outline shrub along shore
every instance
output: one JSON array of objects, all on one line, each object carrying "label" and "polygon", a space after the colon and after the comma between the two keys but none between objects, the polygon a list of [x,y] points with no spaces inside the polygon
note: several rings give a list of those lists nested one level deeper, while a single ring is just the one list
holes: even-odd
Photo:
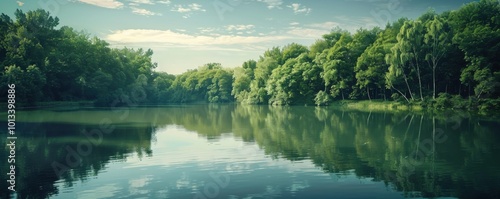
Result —
[{"label": "shrub along shore", "polygon": [[408,111],[417,113],[436,112],[461,112],[459,113],[469,112],[482,115],[499,115],[498,110],[488,108],[493,107],[492,103],[498,104],[498,101],[492,102],[495,100],[488,100],[481,102],[473,102],[466,99],[452,99],[438,98],[437,102],[429,101],[427,104],[418,102],[409,104],[404,102],[391,101],[375,100],[342,100],[334,102],[331,106],[345,110],[353,110],[367,112],[399,112],[401,111],[406,112]]}]

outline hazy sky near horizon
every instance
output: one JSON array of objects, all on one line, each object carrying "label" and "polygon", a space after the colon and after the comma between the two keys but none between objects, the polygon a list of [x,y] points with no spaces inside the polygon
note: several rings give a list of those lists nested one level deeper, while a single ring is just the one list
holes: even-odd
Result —
[{"label": "hazy sky near horizon", "polygon": [[308,46],[336,26],[354,32],[360,28],[384,27],[387,22],[403,17],[415,19],[431,7],[439,13],[446,10],[453,10],[473,0],[363,0],[323,0],[319,1],[285,0],[28,0],[1,0],[0,11],[12,17],[16,8],[26,11],[42,8],[60,18],[60,26],[69,26],[106,40],[113,47],[151,48],[154,52],[153,61],[158,63],[157,71],[163,71],[174,74],[179,74],[189,69],[194,69],[206,63],[215,62],[221,63],[225,67],[235,67],[250,59],[257,60],[264,51],[274,46],[282,46],[294,42]]}]

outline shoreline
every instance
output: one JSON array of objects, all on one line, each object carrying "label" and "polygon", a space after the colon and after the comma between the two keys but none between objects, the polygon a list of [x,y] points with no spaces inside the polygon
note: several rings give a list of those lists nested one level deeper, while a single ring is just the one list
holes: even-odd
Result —
[{"label": "shoreline", "polygon": [[[495,116],[500,114],[496,111],[493,110],[487,111],[477,109],[473,110],[452,108],[438,108],[422,106],[421,103],[409,104],[396,101],[386,101],[378,99],[379,100],[341,100],[335,101],[326,106],[320,106],[310,105],[317,107],[333,108],[337,109],[358,111],[365,112],[406,112],[421,113],[444,112],[458,112],[462,113],[466,112],[486,116],[491,115]],[[30,109],[59,108],[105,108],[107,107],[95,106],[93,101],[47,101],[45,102],[39,102],[29,105],[25,103],[16,103],[16,108],[22,110]],[[195,102],[191,103],[154,103],[138,104],[137,107],[159,106],[180,105],[189,105],[214,104],[214,103],[204,102]],[[263,105],[251,104],[243,104],[235,102],[231,102],[227,103],[215,103],[215,104],[223,104],[254,105],[261,106]],[[6,107],[7,103],[1,102],[0,107]],[[291,106],[302,106],[298,104],[288,105]]]}]

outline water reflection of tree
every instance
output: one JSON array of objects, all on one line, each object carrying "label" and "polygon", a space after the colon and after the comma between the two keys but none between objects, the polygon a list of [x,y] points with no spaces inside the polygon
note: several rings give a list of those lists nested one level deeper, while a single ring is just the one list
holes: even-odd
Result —
[{"label": "water reflection of tree", "polygon": [[[495,124],[498,128],[498,122],[485,122],[478,119],[460,118],[461,124],[457,129],[456,121],[445,115],[418,115],[403,113],[378,113],[344,112],[322,108],[300,107],[235,106],[231,113],[233,131],[235,135],[246,141],[255,141],[270,157],[287,159],[294,161],[309,159],[316,165],[326,172],[341,173],[354,169],[359,178],[372,178],[376,181],[382,181],[409,196],[433,197],[444,196],[452,196],[468,198],[475,195],[499,196],[496,187],[500,187],[500,178],[499,163],[493,154],[498,148],[493,144],[500,140],[498,135],[494,134]],[[444,143],[435,143],[437,129],[448,136]],[[477,172],[478,167],[487,168],[482,175]],[[473,190],[466,185],[471,182]],[[415,156],[419,152],[424,155]]]},{"label": "water reflection of tree", "polygon": [[[66,157],[68,153],[66,146],[76,150],[78,143],[87,139],[84,135],[80,133],[83,129],[90,130],[98,128],[98,126],[75,124],[49,123],[40,124],[35,132],[23,132],[24,136],[17,137],[16,148],[18,152],[16,159],[16,189],[18,198],[46,198],[59,192],[58,187],[54,186],[56,181],[63,180],[65,187],[72,186],[77,181],[85,181],[91,177],[96,176],[105,168],[105,165],[111,161],[120,161],[132,154],[137,154],[139,157],[152,155],[151,146],[151,139],[154,129],[149,125],[142,124],[132,125],[117,125],[115,130],[109,134],[105,134],[101,144],[92,147],[91,155],[86,156],[82,156],[81,165],[73,168],[66,172],[59,179],[51,164],[56,161],[67,166]],[[5,176],[1,178],[0,186],[7,187]],[[0,198],[10,198],[7,192],[2,192]],[[3,173],[7,173],[6,167],[3,166],[0,170]],[[0,158],[7,159],[6,154],[2,152]],[[5,140],[1,140],[1,144],[5,147]],[[20,126],[29,124],[18,123]]]},{"label": "water reflection of tree", "polygon": [[[153,108],[130,109],[129,120],[116,125],[116,130],[104,138],[103,143],[94,149],[92,155],[85,157],[81,166],[64,175],[63,179],[68,187],[77,180],[84,181],[102,171],[108,162],[125,159],[129,154],[152,155],[150,147],[154,129],[167,125],[177,125],[212,140],[216,140],[225,133],[232,133],[246,142],[255,142],[269,155],[274,158],[283,158],[292,161],[311,161],[324,172],[340,175],[354,171],[357,176],[383,182],[408,196],[436,197],[443,196],[453,196],[463,198],[488,197],[499,197],[500,177],[499,161],[494,153],[500,149],[496,144],[500,139],[495,130],[500,127],[498,122],[485,121],[465,115],[456,120],[449,120],[453,115],[417,115],[409,113],[376,113],[350,112],[314,107],[280,107],[225,105],[196,105]],[[80,134],[80,130],[94,128],[95,123],[78,125],[46,122],[38,130],[46,130],[29,134],[19,146],[23,153],[19,160],[20,172],[18,188],[23,196],[49,196],[57,193],[58,189],[52,184],[59,179],[55,176],[50,164],[54,161],[64,162],[66,154],[65,146],[75,147],[77,142],[86,138]],[[440,129],[448,136],[446,142],[427,145],[426,140],[435,140],[436,129]],[[415,153],[422,150],[426,151],[414,169],[408,169],[408,163]],[[0,153],[0,159],[6,159],[6,153]],[[1,180],[0,186],[6,187],[6,180]],[[1,167],[0,172],[6,173],[6,167]],[[0,197],[7,198],[6,194]]]},{"label": "water reflection of tree", "polygon": [[232,128],[231,122],[231,117],[230,112],[233,106],[227,106],[216,104],[211,104],[209,105],[196,105],[180,106],[169,108],[164,108],[157,111],[157,113],[160,117],[162,124],[171,124],[183,126],[186,130],[193,131],[205,136],[210,139],[215,139],[224,133],[230,133]]}]

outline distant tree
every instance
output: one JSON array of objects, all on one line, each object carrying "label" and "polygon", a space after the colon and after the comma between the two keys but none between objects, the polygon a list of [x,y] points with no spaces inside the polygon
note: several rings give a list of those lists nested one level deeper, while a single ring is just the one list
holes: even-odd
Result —
[{"label": "distant tree", "polygon": [[253,60],[250,60],[243,63],[242,67],[237,67],[234,71],[234,82],[233,82],[231,94],[240,102],[242,102],[248,98],[248,94],[250,91],[250,84],[253,79],[254,79],[255,75],[255,69],[257,66],[257,62]]},{"label": "distant tree", "polygon": [[348,33],[344,33],[333,47],[329,49],[326,56],[326,60],[323,65],[323,72],[321,75],[325,83],[325,87],[329,88],[330,93],[334,98],[340,95],[344,100],[346,95],[350,88],[350,83],[354,80],[353,65],[351,65],[353,57],[351,57],[349,53],[348,45],[352,40],[352,36]]}]

